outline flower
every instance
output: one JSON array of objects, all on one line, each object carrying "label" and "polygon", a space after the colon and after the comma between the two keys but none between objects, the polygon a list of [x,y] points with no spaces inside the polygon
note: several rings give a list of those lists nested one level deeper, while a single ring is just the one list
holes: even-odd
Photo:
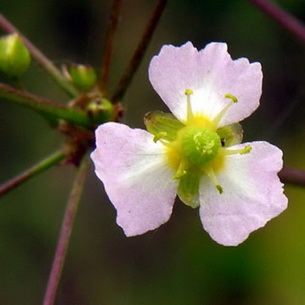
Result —
[{"label": "flower", "polygon": [[117,211],[117,222],[128,236],[138,235],[158,227],[169,219],[177,193],[184,204],[195,208],[200,206],[200,217],[204,228],[216,242],[229,246],[236,246],[245,240],[251,232],[265,225],[269,220],[282,212],[287,206],[287,199],[283,192],[283,186],[277,175],[282,166],[282,151],[268,142],[260,141],[241,144],[242,130],[238,122],[249,116],[258,106],[261,93],[262,79],[261,64],[251,63],[244,57],[233,61],[227,51],[227,45],[223,43],[210,43],[200,52],[189,42],[179,47],[168,45],[163,46],[159,54],[152,59],[149,68],[149,78],[154,88],[173,114],[153,111],[145,116],[145,123],[148,131],[130,128],[123,124],[111,122],[99,126],[96,131],[96,148],[91,156],[95,166],[95,172],[104,184],[106,192]]}]

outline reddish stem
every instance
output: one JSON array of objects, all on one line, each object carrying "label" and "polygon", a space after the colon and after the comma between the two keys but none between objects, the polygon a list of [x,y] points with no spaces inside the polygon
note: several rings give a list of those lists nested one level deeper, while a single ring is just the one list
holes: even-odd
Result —
[{"label": "reddish stem", "polygon": [[86,156],[82,161],[73,185],[72,189],[67,205],[61,229],[53,262],[46,291],[43,303],[43,305],[53,305],[61,275],[66,256],[72,230],[77,210],[80,197],[81,196],[85,180],[88,169],[88,159]]},{"label": "reddish stem", "polygon": [[30,93],[26,91],[15,88],[6,84],[0,83],[0,96],[10,101],[27,107],[37,111],[40,113],[50,117],[59,119],[63,119],[69,122],[77,124],[88,127],[92,125],[91,119],[87,115],[84,111],[77,109],[70,108],[41,96]]},{"label": "reddish stem", "polygon": [[119,82],[119,83],[111,99],[113,103],[120,101],[124,95],[129,85],[141,62],[148,47],[150,41],[167,3],[167,0],[159,0],[151,17],[147,25],[143,35],[130,61],[128,66]]},{"label": "reddish stem", "polygon": [[279,176],[283,183],[291,184],[299,186],[305,186],[305,171],[300,170],[296,169],[288,168],[284,168],[280,171]]},{"label": "reddish stem", "polygon": [[33,177],[37,175],[62,161],[62,160],[66,158],[66,154],[62,151],[60,151],[53,154],[47,158],[41,161],[25,171],[8,181],[4,183],[0,186],[0,196],[1,196],[14,189],[23,183],[27,181]]},{"label": "reddish stem", "polygon": [[99,87],[104,96],[108,95],[107,94],[107,91],[109,79],[109,74],[112,54],[113,52],[113,44],[115,33],[116,33],[119,21],[120,13],[122,5],[122,0],[113,0],[110,15],[107,31],[106,36],[106,40],[102,63],[100,81]]},{"label": "reddish stem", "polygon": [[267,0],[247,0],[252,3],[256,6],[262,11],[282,26],[298,39],[301,43],[305,44],[305,27],[303,23],[301,22],[295,17],[282,9],[278,6],[273,3],[272,3]]}]

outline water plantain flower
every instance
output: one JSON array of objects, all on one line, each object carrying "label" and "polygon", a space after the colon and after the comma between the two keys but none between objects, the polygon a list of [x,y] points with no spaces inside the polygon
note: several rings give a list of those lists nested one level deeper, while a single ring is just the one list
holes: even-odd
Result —
[{"label": "water plantain flower", "polygon": [[153,87],[168,107],[172,113],[164,113],[160,111],[148,113],[144,119],[147,130],[132,129],[123,124],[110,122],[99,126],[96,131],[96,148],[91,156],[95,166],[95,172],[104,184],[106,192],[117,211],[117,222],[128,236],[138,235],[158,227],[169,219],[177,194],[183,203],[193,208],[199,207],[200,217],[204,228],[217,243],[233,247],[244,241],[251,232],[265,225],[268,221],[282,212],[287,206],[287,199],[283,192],[283,186],[277,175],[282,166],[282,151],[269,143],[262,141],[241,144],[242,136],[242,129],[239,122],[246,118],[258,107],[262,89],[262,72],[260,63],[250,63],[245,57],[233,61],[228,53],[226,43],[210,43],[200,52],[189,42],[179,47],[168,45],[163,46],[159,54],[152,59],[149,68],[149,78]]}]

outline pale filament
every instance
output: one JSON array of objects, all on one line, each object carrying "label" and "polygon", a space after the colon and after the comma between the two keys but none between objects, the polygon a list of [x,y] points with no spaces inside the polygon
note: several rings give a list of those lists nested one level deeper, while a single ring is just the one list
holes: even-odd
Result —
[{"label": "pale filament", "polygon": [[190,95],[194,94],[193,93],[193,90],[189,89],[186,89],[185,92],[185,94],[187,98],[187,120],[188,122],[192,120],[193,118],[193,114],[192,110],[191,101]]},{"label": "pale filament", "polygon": [[246,146],[240,149],[230,149],[224,148],[224,153],[225,155],[242,154],[246,154],[250,152],[252,148],[250,145],[246,145]]},{"label": "pale filament", "polygon": [[227,111],[233,104],[238,102],[238,99],[234,96],[230,94],[225,94],[225,98],[228,98],[232,100],[227,104],[224,107],[220,112],[213,120],[213,121],[217,126],[218,124],[224,115]]},{"label": "pale filament", "polygon": [[219,183],[216,176],[214,171],[212,167],[208,167],[210,168],[204,169],[205,174],[208,176],[211,181],[215,186],[221,195],[223,193],[223,189]]}]

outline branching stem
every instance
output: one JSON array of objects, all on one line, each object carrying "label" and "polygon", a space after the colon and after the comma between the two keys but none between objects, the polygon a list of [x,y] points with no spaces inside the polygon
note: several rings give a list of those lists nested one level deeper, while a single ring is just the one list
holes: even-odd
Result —
[{"label": "branching stem", "polygon": [[167,2],[167,0],[159,0],[152,15],[147,25],[143,35],[130,61],[128,66],[119,82],[116,90],[110,100],[114,103],[120,101],[123,97],[127,89],[141,62],[148,47],[150,41],[163,12]]},{"label": "branching stem", "polygon": [[67,252],[68,247],[70,242],[70,238],[73,227],[78,205],[83,189],[85,181],[89,166],[88,158],[89,157],[85,156],[78,170],[77,175],[74,181],[64,216],[55,254],[50,274],[46,291],[44,298],[43,305],[53,305],[61,275]]},{"label": "branching stem", "polygon": [[0,13],[0,26],[5,32],[10,33],[18,33],[21,38],[33,57],[40,65],[51,77],[61,88],[65,90],[67,94],[71,97],[77,97],[78,93],[71,83],[66,79],[58,68],[35,46],[13,25],[2,15]]},{"label": "branching stem", "polygon": [[304,187],[305,185],[305,171],[285,167],[280,171],[279,176],[282,182],[288,184],[297,185],[295,186],[300,186]]},{"label": "branching stem", "polygon": [[66,155],[63,151],[59,151],[54,153],[45,159],[41,161],[32,167],[8,181],[0,186],[0,196],[1,196],[14,189],[23,183],[34,177],[40,173],[46,170],[62,161],[66,156]]},{"label": "branching stem", "polygon": [[247,0],[252,3],[256,6],[263,12],[270,17],[287,30],[298,39],[301,43],[305,44],[305,25],[298,20],[298,19],[287,12],[283,10],[278,6],[271,2],[267,0]]},{"label": "branching stem", "polygon": [[122,0],[113,0],[110,15],[108,26],[106,34],[106,38],[104,52],[102,60],[101,72],[100,79],[100,83],[99,85],[100,89],[104,96],[107,96],[108,83],[109,79],[109,74],[112,54],[113,52],[113,45],[114,37],[116,33],[119,21],[120,13],[122,5]]},{"label": "branching stem", "polygon": [[77,124],[88,127],[91,123],[90,119],[85,112],[67,107],[63,105],[40,96],[18,89],[2,83],[0,83],[0,96],[8,100],[35,110],[45,115],[57,118],[58,119],[63,119],[69,122]]}]

